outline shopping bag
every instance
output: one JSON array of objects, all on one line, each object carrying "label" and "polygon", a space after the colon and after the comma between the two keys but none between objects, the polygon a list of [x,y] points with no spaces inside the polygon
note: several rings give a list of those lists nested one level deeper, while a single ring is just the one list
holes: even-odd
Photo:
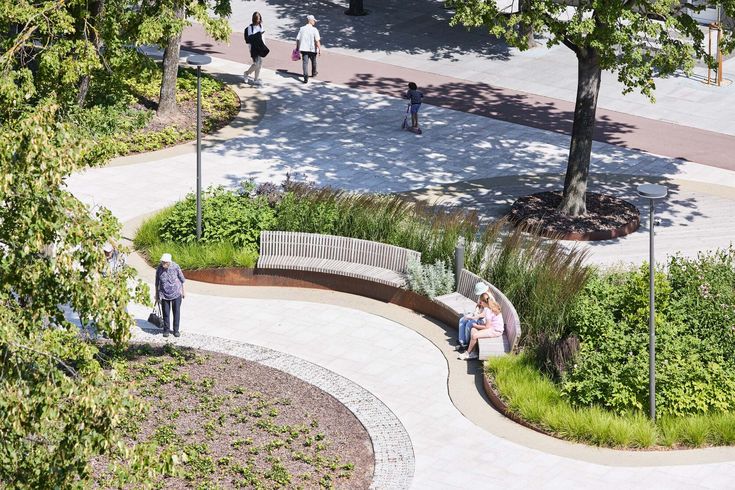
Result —
[{"label": "shopping bag", "polygon": [[297,49],[293,49],[291,56],[292,61],[297,61],[301,59],[301,57],[300,53]]}]

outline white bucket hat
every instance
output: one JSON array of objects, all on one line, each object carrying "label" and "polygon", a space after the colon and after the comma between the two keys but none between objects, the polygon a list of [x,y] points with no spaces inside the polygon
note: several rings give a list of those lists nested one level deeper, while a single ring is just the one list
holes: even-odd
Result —
[{"label": "white bucket hat", "polygon": [[113,247],[108,241],[103,247],[103,251],[108,253],[113,251]]},{"label": "white bucket hat", "polygon": [[168,262],[168,263],[172,262],[172,257],[170,253],[164,253],[161,257],[160,261],[163,262]]},{"label": "white bucket hat", "polygon": [[489,286],[486,283],[482,282],[478,282],[475,286],[474,291],[475,295],[479,296],[485,293],[489,290]]}]

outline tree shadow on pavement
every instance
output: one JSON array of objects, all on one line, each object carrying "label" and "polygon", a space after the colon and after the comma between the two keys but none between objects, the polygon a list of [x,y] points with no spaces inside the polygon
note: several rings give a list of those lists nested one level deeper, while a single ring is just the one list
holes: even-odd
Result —
[{"label": "tree shadow on pavement", "polygon": [[[266,90],[269,111],[254,131],[211,148],[208,152],[245,163],[240,171],[232,171],[225,177],[231,186],[247,178],[279,183],[290,173],[319,184],[347,190],[392,193],[425,193],[427,188],[438,189],[435,196],[440,200],[454,199],[452,204],[476,209],[490,219],[504,214],[516,197],[550,189],[561,189],[567,162],[569,140],[563,126],[572,122],[557,121],[555,107],[528,103],[520,96],[505,100],[499,94],[486,105],[512,104],[517,118],[548,119],[553,133],[427,105],[420,117],[424,135],[416,135],[400,129],[405,112],[405,101],[362,90],[352,90],[319,82],[304,84],[286,81]],[[589,190],[622,197],[641,207],[635,192],[635,184],[662,180],[638,176],[655,167],[656,172],[675,176],[682,162],[596,142],[593,149]],[[694,222],[707,213],[696,199],[677,195],[676,184],[667,179],[672,195],[661,207],[662,226]],[[623,125],[601,122],[603,134],[610,135],[634,129]],[[404,80],[382,79],[375,82],[397,88]],[[478,87],[456,87],[458,96]],[[481,92],[469,92],[470,97],[483,97]],[[431,86],[426,99],[434,103]]]},{"label": "tree shadow on pavement", "polygon": [[410,54],[431,53],[430,60],[458,60],[465,55],[479,56],[486,59],[507,60],[510,56],[510,50],[504,42],[492,36],[484,29],[467,29],[463,27],[449,27],[451,12],[443,7],[443,2],[426,0],[372,0],[365,5],[371,12],[366,16],[348,16],[344,14],[345,7],[333,2],[318,0],[302,0],[296,9],[292,0],[267,0],[267,4],[275,8],[281,21],[285,20],[284,33],[292,31],[294,39],[300,27],[305,24],[305,16],[312,13],[318,20],[317,27],[320,31],[325,46],[363,51],[376,51],[388,53],[402,52]]},{"label": "tree shadow on pavement", "polygon": [[[523,175],[505,176],[461,182],[400,193],[404,196],[414,200],[459,207],[477,212],[481,220],[486,223],[505,216],[513,203],[518,197],[546,191],[555,191],[563,189],[564,174],[545,173],[538,175],[527,174]],[[657,205],[657,219],[660,226],[687,226],[698,219],[708,217],[702,210],[702,195],[695,195],[679,182],[670,178],[623,174],[601,173],[591,173],[588,185],[588,191],[615,196],[634,204],[642,213],[641,230],[647,231],[648,224],[643,215],[648,207],[648,201],[638,196],[636,192],[637,185],[645,183],[658,183],[666,186],[670,192],[668,198]]]},{"label": "tree shadow on pavement", "polygon": [[[419,87],[425,95],[424,102],[444,108],[468,113],[567,135],[571,133],[574,111],[574,103],[527,94],[509,91],[481,83],[467,81],[436,84]],[[394,92],[399,98],[406,89],[407,80],[401,78],[379,77],[366,73],[356,75],[347,85],[354,89],[368,89],[384,93]],[[624,143],[621,135],[634,132],[637,128],[633,125],[615,121],[604,115],[598,116],[595,128],[594,140],[619,145]]]}]

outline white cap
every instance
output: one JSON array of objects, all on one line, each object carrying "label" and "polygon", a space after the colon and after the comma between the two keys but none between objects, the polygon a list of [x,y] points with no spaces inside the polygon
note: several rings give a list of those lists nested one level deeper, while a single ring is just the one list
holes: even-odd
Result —
[{"label": "white cap", "polygon": [[489,290],[489,286],[483,282],[478,282],[475,286],[474,293],[479,296],[480,295],[488,291]]},{"label": "white cap", "polygon": [[316,18],[313,15],[309,14],[311,15],[307,15],[306,19],[308,20],[306,21],[312,21],[317,22]]},{"label": "white cap", "polygon": [[162,262],[168,262],[168,263],[172,262],[172,257],[170,253],[163,253],[160,260]]},{"label": "white cap", "polygon": [[113,251],[113,247],[108,241],[103,247],[103,251],[108,253]]}]

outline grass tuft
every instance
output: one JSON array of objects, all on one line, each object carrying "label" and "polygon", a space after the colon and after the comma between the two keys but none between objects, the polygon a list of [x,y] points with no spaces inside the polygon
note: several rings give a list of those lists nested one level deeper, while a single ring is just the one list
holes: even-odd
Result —
[{"label": "grass tuft", "polygon": [[237,247],[231,243],[227,242],[200,244],[194,243],[186,244],[169,241],[161,242],[159,237],[161,226],[171,213],[174,208],[170,207],[163,210],[142,223],[134,239],[135,248],[143,253],[149,263],[156,263],[163,253],[171,253],[175,262],[184,269],[218,268],[225,267],[235,267],[254,268],[259,255],[256,250],[246,247]]},{"label": "grass tuft", "polygon": [[597,406],[585,407],[574,407],[563,397],[558,387],[551,379],[539,372],[531,358],[527,355],[492,358],[486,364],[487,373],[493,378],[497,388],[510,410],[529,422],[560,438],[600,446],[618,448],[648,448],[656,446],[675,447],[696,447],[735,444],[735,413],[720,413],[683,417],[664,417],[654,424],[642,413],[638,412],[619,415]]}]

